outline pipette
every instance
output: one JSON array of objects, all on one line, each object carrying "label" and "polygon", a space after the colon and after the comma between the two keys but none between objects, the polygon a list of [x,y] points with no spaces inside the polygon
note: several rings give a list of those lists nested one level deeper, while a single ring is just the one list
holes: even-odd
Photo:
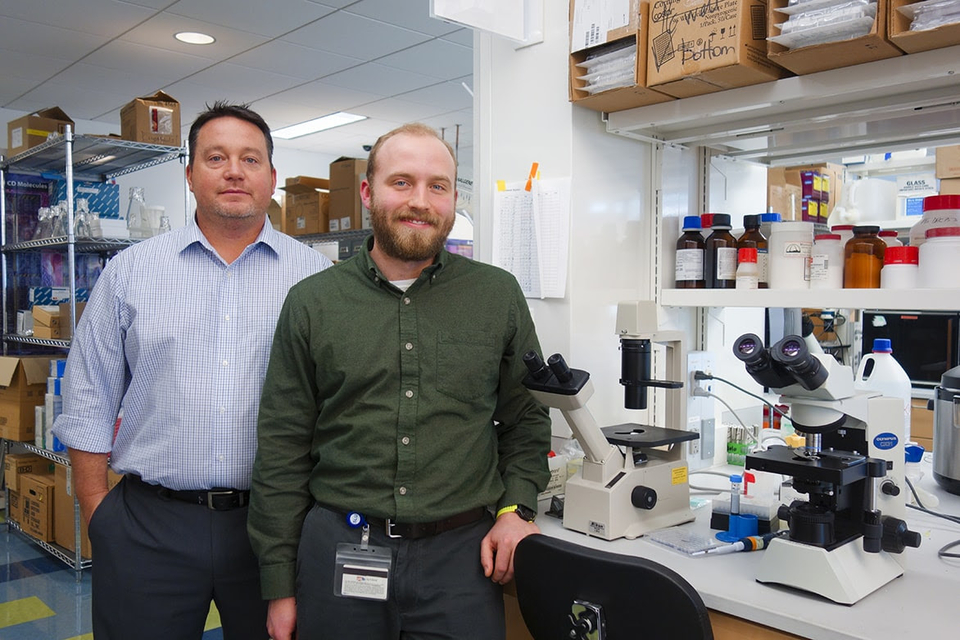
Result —
[{"label": "pipette", "polygon": [[780,532],[773,532],[762,535],[745,537],[735,542],[725,545],[691,553],[692,556],[713,555],[719,555],[742,552],[761,550],[767,547],[770,540],[778,535]]}]

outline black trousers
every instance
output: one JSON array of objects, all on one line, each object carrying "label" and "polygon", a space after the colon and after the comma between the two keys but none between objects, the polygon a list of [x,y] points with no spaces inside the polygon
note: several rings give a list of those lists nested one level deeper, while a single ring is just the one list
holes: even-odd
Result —
[{"label": "black trousers", "polygon": [[337,544],[341,542],[360,544],[361,530],[348,527],[343,515],[316,505],[305,518],[298,555],[297,584],[297,611],[299,640],[339,640],[350,638],[370,640],[502,640],[506,637],[502,587],[484,576],[480,561],[480,542],[492,525],[492,516],[439,535],[413,540],[387,538],[382,528],[371,527],[369,545],[391,548],[393,567],[386,602],[335,596],[335,561]]},{"label": "black trousers", "polygon": [[225,640],[266,640],[266,602],[261,599],[258,566],[246,533],[247,508],[220,511],[159,497],[155,488],[125,478],[105,498],[92,517],[89,532],[93,554],[92,585],[93,632],[96,640],[185,640],[201,638],[211,601],[215,602],[220,615]]}]

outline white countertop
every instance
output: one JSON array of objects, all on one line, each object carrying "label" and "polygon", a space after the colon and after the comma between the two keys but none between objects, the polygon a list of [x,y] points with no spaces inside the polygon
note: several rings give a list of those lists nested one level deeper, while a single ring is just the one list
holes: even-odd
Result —
[{"label": "white countertop", "polygon": [[[907,519],[910,529],[921,533],[922,541],[918,549],[905,549],[907,564],[903,575],[850,606],[834,603],[821,597],[784,587],[756,582],[754,577],[763,552],[691,557],[645,539],[607,541],[564,529],[557,518],[541,516],[536,520],[543,533],[597,549],[649,558],[677,571],[697,589],[708,608],[804,637],[819,640],[871,640],[924,638],[930,640],[957,636],[960,625],[960,559],[937,558],[937,550],[960,537],[960,525],[908,508]],[[940,498],[939,512],[960,516],[960,497],[941,490],[933,478],[927,453],[920,485]],[[682,526],[708,532],[711,508],[709,504],[697,510],[697,521]],[[696,475],[695,485],[709,484]]]}]

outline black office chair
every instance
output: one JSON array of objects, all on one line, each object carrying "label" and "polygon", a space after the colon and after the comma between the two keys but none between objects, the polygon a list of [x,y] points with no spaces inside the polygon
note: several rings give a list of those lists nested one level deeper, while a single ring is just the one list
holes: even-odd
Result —
[{"label": "black office chair", "polygon": [[531,535],[517,545],[514,559],[516,588],[519,607],[524,621],[534,640],[713,640],[713,634],[707,610],[697,591],[676,572],[648,559],[604,552],[543,535]]}]

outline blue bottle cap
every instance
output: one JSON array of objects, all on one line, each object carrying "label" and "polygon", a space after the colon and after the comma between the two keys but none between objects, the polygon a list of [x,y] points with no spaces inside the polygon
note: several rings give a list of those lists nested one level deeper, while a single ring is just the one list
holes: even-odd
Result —
[{"label": "blue bottle cap", "polygon": [[733,474],[729,476],[729,481],[738,483],[742,482],[742,475],[738,474]]},{"label": "blue bottle cap", "polygon": [[892,353],[892,345],[890,339],[882,338],[875,338],[873,345],[873,353]]},{"label": "blue bottle cap", "polygon": [[782,222],[781,213],[762,213],[760,215],[761,223],[766,222]]},{"label": "blue bottle cap", "polygon": [[699,216],[686,216],[683,218],[682,231],[693,230],[697,230],[702,229],[701,221]]},{"label": "blue bottle cap", "polygon": [[909,463],[915,463],[920,462],[925,451],[924,446],[914,443],[912,443],[905,446],[905,461]]}]

